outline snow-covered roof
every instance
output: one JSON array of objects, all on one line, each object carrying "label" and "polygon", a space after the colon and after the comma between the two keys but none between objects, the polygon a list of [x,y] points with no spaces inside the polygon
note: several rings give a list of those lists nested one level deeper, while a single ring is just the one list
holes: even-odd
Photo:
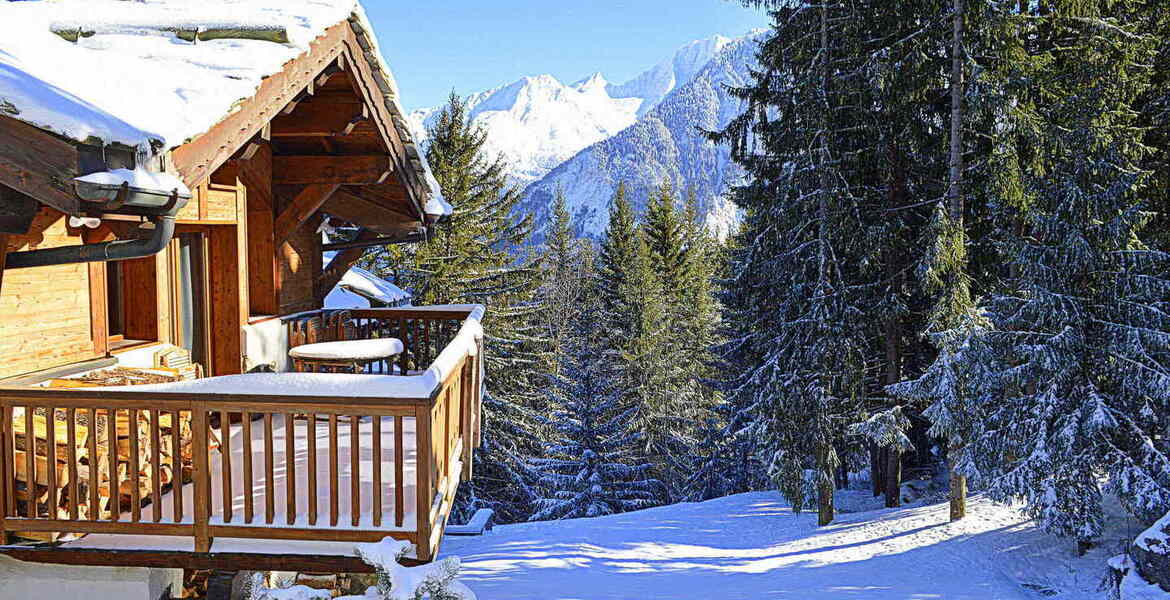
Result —
[{"label": "snow-covered roof", "polygon": [[[262,80],[281,71],[286,63],[309,49],[310,42],[334,25],[348,20],[360,41],[391,116],[403,120],[397,89],[358,0],[154,0],[139,2],[116,0],[40,0],[24,2],[0,2],[0,113],[79,142],[119,143],[152,153],[178,146],[205,132],[236,109],[240,102],[253,96]],[[420,177],[432,183],[426,167],[416,165]]]},{"label": "snow-covered roof", "polygon": [[[262,79],[282,70],[284,64],[309,48],[309,42],[331,26],[347,19],[357,7],[354,0],[263,0],[232,2],[225,0],[128,2],[116,0],[33,1],[0,3],[0,100],[9,116],[79,141],[92,137],[137,147],[152,140],[174,147],[209,129],[232,110],[235,103],[253,95]],[[219,39],[191,42],[177,38],[176,31],[208,29],[264,30],[283,29],[287,43],[253,39]],[[75,43],[68,41],[56,32],[80,32]]]},{"label": "snow-covered roof", "polygon": [[410,298],[410,294],[393,284],[360,267],[352,267],[342,278],[339,285],[365,297],[388,304],[401,302]]},{"label": "snow-covered roof", "polygon": [[[412,298],[410,293],[366,270],[359,267],[351,267],[325,298],[324,307],[333,309],[352,308],[371,308],[371,300],[390,306],[400,305]],[[333,259],[329,252],[324,254],[326,263]]]}]

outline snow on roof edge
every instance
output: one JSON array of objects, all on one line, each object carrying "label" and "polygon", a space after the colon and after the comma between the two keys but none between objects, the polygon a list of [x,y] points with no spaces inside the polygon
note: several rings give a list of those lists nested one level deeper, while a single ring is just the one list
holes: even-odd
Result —
[{"label": "snow on roof edge", "polygon": [[349,20],[350,25],[363,48],[365,56],[375,74],[375,78],[383,93],[383,100],[394,121],[392,125],[398,132],[410,155],[419,157],[418,165],[415,169],[421,180],[427,184],[429,196],[424,203],[424,210],[426,214],[443,216],[452,214],[452,207],[446,200],[425,156],[417,146],[407,124],[407,115],[399,100],[400,96],[396,81],[375,36],[371,34],[373,30],[360,0],[355,0],[355,5]]}]

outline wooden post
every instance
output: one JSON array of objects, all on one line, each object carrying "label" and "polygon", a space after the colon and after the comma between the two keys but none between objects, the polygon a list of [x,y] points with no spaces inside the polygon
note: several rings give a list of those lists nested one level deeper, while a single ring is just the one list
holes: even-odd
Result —
[{"label": "wooden post", "polygon": [[472,415],[475,390],[473,389],[474,381],[473,371],[476,367],[475,357],[466,357],[462,369],[459,404],[461,420],[460,435],[462,442],[462,459],[463,466],[461,474],[461,481],[466,482],[470,481],[472,476],[472,467],[473,453],[472,434],[473,428]]},{"label": "wooden post", "polygon": [[0,233],[0,291],[2,291],[3,274],[6,264],[6,260],[8,249],[8,234]]},{"label": "wooden post", "polygon": [[200,402],[193,402],[192,407],[192,469],[194,508],[194,524],[195,538],[194,551],[199,552],[209,552],[213,541],[209,530],[210,510],[210,493],[211,495],[208,443],[209,431],[206,406]]},{"label": "wooden post", "polygon": [[[12,446],[11,408],[3,405],[0,409],[0,544],[8,544],[7,529],[5,521],[10,514],[9,510],[13,503],[9,501],[10,489],[15,479],[14,475],[10,474],[11,468],[9,450]],[[2,250],[0,250],[0,262],[2,259]],[[4,244],[0,242],[0,248],[4,248]],[[2,267],[0,267],[0,274],[2,274]],[[0,233],[0,238],[5,237]]]},{"label": "wooden post", "polygon": [[428,405],[416,408],[416,496],[417,532],[416,555],[419,560],[426,562],[432,560],[430,543],[432,524],[430,520],[430,510],[433,499],[434,455],[431,437],[432,431],[432,406]]}]

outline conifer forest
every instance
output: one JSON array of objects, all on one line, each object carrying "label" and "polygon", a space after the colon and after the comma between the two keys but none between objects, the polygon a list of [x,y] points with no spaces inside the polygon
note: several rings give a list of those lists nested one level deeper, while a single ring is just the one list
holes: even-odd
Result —
[{"label": "conifer forest", "polygon": [[1170,3],[1129,0],[754,0],[773,20],[759,44],[751,83],[731,89],[743,111],[727,128],[701,132],[709,144],[725,147],[748,177],[726,192],[739,210],[739,230],[723,238],[705,228],[692,190],[667,180],[644,198],[613,181],[607,228],[599,240],[579,235],[561,194],[539,245],[502,160],[480,151],[488,134],[470,123],[463,99],[453,95],[432,128],[427,157],[456,212],[431,244],[387,248],[366,257],[367,266],[429,303],[486,303],[487,357],[490,370],[484,440],[473,481],[461,488],[459,513],[492,507],[502,522],[597,516],[754,490],[776,490],[797,510],[815,511],[822,526],[835,521],[834,490],[861,484],[890,508],[903,502],[907,482],[917,481],[958,520],[964,517],[969,493],[1021,504],[1042,527],[1075,548],[1090,548],[1101,531],[1105,498],[1117,498],[1134,521],[1148,526],[1170,510],[1170,43]]}]

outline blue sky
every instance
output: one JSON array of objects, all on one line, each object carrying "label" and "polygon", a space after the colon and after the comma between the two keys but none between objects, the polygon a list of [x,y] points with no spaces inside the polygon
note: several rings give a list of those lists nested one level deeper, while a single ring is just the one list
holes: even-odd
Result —
[{"label": "blue sky", "polygon": [[375,0],[363,2],[401,89],[403,105],[409,110],[441,104],[452,89],[463,95],[514,81],[524,76],[548,73],[567,83],[600,71],[612,82],[624,82],[666,57],[683,43],[717,34],[737,36],[767,24],[766,14],[728,0],[594,0],[574,1],[552,0],[436,0],[417,2]]}]

